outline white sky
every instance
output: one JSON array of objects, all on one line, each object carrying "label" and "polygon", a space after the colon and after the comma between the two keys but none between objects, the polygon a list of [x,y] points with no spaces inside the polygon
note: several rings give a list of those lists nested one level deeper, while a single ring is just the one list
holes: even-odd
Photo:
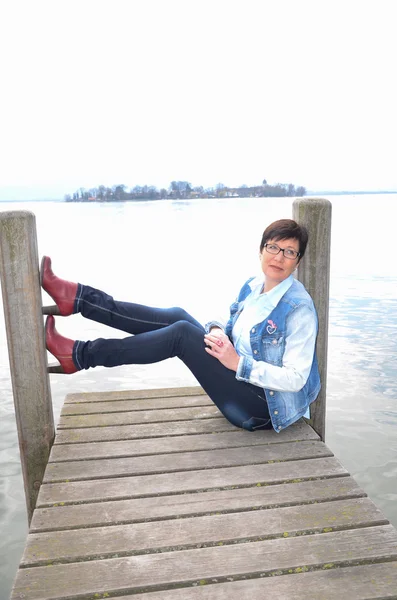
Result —
[{"label": "white sky", "polygon": [[396,0],[29,0],[4,0],[0,7],[0,188],[26,188],[27,198],[42,190],[61,195],[81,187],[119,184],[168,186],[172,179],[188,180],[194,185],[212,186],[219,182],[230,185],[289,182],[312,189],[397,189],[397,104],[396,67],[397,49]]}]

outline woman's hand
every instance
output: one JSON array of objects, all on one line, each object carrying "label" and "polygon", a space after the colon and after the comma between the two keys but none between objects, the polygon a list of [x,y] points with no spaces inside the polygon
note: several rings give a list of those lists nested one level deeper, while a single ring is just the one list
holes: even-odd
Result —
[{"label": "woman's hand", "polygon": [[204,340],[206,345],[205,349],[207,353],[216,358],[227,368],[234,371],[237,371],[239,360],[239,356],[229,339],[220,328],[213,328],[210,333],[209,333],[204,336]]}]

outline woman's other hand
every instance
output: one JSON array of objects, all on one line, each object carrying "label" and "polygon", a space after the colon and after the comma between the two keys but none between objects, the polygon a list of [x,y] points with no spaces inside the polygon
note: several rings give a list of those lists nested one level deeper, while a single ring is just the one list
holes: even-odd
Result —
[{"label": "woman's other hand", "polygon": [[229,339],[220,328],[212,328],[210,332],[203,337],[206,345],[205,349],[207,353],[216,358],[227,368],[234,371],[237,371],[239,360],[239,356]]}]

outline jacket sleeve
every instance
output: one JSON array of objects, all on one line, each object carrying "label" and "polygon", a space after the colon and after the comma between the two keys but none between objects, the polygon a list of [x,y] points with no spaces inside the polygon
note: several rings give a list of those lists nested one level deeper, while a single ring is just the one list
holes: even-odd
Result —
[{"label": "jacket sleeve", "polygon": [[223,319],[220,318],[219,320],[212,320],[205,324],[205,333],[209,333],[212,327],[218,327],[225,331],[225,329],[227,321]]}]

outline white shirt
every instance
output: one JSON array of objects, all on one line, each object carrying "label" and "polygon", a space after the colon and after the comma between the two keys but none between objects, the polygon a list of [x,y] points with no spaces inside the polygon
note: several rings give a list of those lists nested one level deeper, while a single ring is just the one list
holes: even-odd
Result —
[{"label": "white shirt", "polygon": [[253,281],[256,285],[249,296],[246,299],[244,303],[244,310],[239,316],[232,330],[232,336],[234,347],[239,355],[252,356],[250,340],[250,331],[253,326],[265,320],[276,306],[282,297],[292,285],[293,279],[291,275],[289,277],[270,290],[269,292],[261,293],[263,286],[263,278],[258,278]]}]

